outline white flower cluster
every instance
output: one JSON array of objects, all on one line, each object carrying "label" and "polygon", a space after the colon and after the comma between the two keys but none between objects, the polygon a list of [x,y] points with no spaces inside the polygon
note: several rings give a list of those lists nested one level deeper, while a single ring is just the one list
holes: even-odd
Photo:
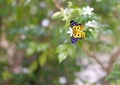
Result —
[{"label": "white flower cluster", "polygon": [[67,9],[69,8],[67,8],[63,10],[63,19],[61,20],[66,21],[70,18],[71,14],[71,12],[72,14],[74,10],[71,8]]},{"label": "white flower cluster", "polygon": [[77,14],[78,12],[78,15],[82,16],[80,15],[91,17],[89,16],[93,15],[94,8],[90,7],[91,6],[88,6],[84,7],[82,9],[78,8],[68,8],[62,9],[62,13],[63,19],[61,20],[66,21],[70,19],[71,16],[72,18],[72,14]]},{"label": "white flower cluster", "polygon": [[[89,6],[85,6],[87,7],[83,7],[82,10],[82,15],[87,16],[89,17],[93,15],[94,8],[93,8]],[[87,21],[85,24],[85,28],[90,28],[88,27],[97,28],[98,27],[98,23],[94,20],[90,20],[92,21]]]},{"label": "white flower cluster", "polygon": [[91,27],[96,28],[97,28],[98,24],[95,20],[91,20],[93,21],[89,21],[85,24],[85,28]]},{"label": "white flower cluster", "polygon": [[[93,10],[95,9],[89,6],[84,7],[82,9],[78,9],[77,8],[77,12],[79,10],[80,14],[80,16],[82,16],[85,17],[83,16],[91,18],[92,14],[93,16]],[[97,28],[98,26],[98,22],[97,24],[96,20],[92,20],[90,21],[88,20],[85,24],[84,26],[85,28],[86,29],[90,27],[91,28]],[[70,16],[70,14],[68,14],[74,12],[73,9],[68,10],[70,9],[65,9],[63,13],[64,15],[63,21],[64,20],[68,20],[68,19]],[[72,29],[70,26],[68,33],[67,31],[67,35],[68,34],[72,37],[73,34]],[[80,11],[81,11],[81,12],[80,13]],[[92,30],[91,29],[91,31],[92,31]]]}]

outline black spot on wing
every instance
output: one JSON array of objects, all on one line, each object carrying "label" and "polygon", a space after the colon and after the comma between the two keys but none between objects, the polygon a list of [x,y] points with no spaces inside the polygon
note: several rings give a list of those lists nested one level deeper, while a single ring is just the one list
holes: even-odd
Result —
[{"label": "black spot on wing", "polygon": [[81,26],[83,25],[81,24],[77,24]]}]

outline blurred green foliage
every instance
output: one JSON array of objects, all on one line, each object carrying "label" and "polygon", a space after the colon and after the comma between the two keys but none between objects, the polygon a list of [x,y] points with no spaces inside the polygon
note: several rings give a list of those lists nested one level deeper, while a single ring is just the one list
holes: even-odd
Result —
[{"label": "blurred green foliage", "polygon": [[[64,76],[67,80],[67,84],[65,85],[72,85],[75,77],[73,73],[79,71],[82,67],[76,65],[76,64],[77,57],[81,57],[81,55],[85,53],[81,50],[83,44],[86,46],[88,50],[90,50],[98,52],[102,54],[106,53],[110,53],[110,51],[114,49],[112,48],[120,45],[119,37],[120,35],[119,22],[120,24],[120,4],[119,0],[71,0],[71,3],[66,0],[61,0],[60,3],[62,3],[63,9],[59,10],[56,7],[52,0],[0,0],[0,37],[2,41],[3,35],[4,34],[8,42],[15,45],[15,55],[14,53],[15,60],[13,61],[18,61],[19,59],[17,55],[22,51],[25,53],[19,64],[13,63],[13,65],[10,64],[9,59],[10,55],[7,54],[9,48],[5,48],[1,46],[0,47],[0,85],[56,85],[60,85],[59,78],[60,77]],[[72,20],[76,20],[76,22],[84,24],[86,23],[86,18],[87,20],[96,19],[99,23],[99,27],[96,29],[90,28],[85,31],[86,33],[86,38],[80,41],[79,41],[74,45],[71,44],[70,37],[65,33],[68,31],[69,27],[69,21]],[[93,7],[95,13],[92,18],[78,16],[81,11],[78,9],[88,5],[89,5]],[[108,80],[113,83],[112,80],[116,79],[117,80],[118,79],[117,83],[120,82],[119,79],[120,79],[119,64],[117,64],[112,70],[109,76],[108,75]],[[70,17],[64,21],[62,19],[64,16],[63,17],[62,13],[65,9],[63,8],[71,8],[73,9],[73,13],[69,14]],[[14,65],[18,66],[17,65],[22,67],[23,70],[24,66],[30,72],[26,73],[25,72],[18,70],[21,72],[17,73],[14,70]],[[109,43],[103,41],[98,37],[103,36],[108,36],[109,34],[112,38],[112,41]],[[47,27],[42,24],[44,20],[45,20],[47,19],[48,23]],[[91,31],[90,33],[89,29],[93,29],[92,33]],[[100,32],[96,33],[96,30]],[[103,48],[104,45],[104,50]]]}]

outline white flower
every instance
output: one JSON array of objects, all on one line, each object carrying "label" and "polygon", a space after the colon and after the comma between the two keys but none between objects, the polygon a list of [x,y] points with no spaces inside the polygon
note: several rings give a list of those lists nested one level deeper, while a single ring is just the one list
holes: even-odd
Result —
[{"label": "white flower", "polygon": [[30,72],[29,71],[28,68],[22,68],[22,72],[26,74]]},{"label": "white flower", "polygon": [[69,32],[68,30],[67,34],[70,34],[71,38],[73,34],[72,29],[73,28],[69,27]]},{"label": "white flower", "polygon": [[63,10],[63,21],[68,20],[70,16],[70,10],[67,8]]},{"label": "white flower", "polygon": [[23,41],[26,37],[26,35],[22,35],[24,34],[20,35],[20,37]]},{"label": "white flower", "polygon": [[75,12],[73,11],[75,10],[71,8],[67,8],[63,10],[63,21],[67,21],[71,16],[71,13]]},{"label": "white flower", "polygon": [[69,7],[69,12],[72,13],[74,12],[74,9],[70,8]]},{"label": "white flower", "polygon": [[63,85],[65,85],[67,83],[67,79],[64,77],[60,77],[59,79],[59,83]]},{"label": "white flower", "polygon": [[49,26],[50,20],[46,18],[47,19],[43,19],[41,23],[42,26],[45,27]]},{"label": "white flower", "polygon": [[64,31],[61,29],[58,31],[61,33]]},{"label": "white flower", "polygon": [[93,21],[89,21],[85,24],[85,28],[91,27],[96,28],[97,28],[98,24],[95,20],[91,20]]},{"label": "white flower", "polygon": [[71,14],[71,13],[75,11],[71,8],[67,8],[63,10],[63,15],[67,15],[66,16]]},{"label": "white flower", "polygon": [[28,26],[24,26],[24,31],[28,31],[29,30]]},{"label": "white flower", "polygon": [[39,5],[41,8],[45,8],[46,7],[46,3],[43,1],[41,1]]},{"label": "white flower", "polygon": [[67,15],[69,12],[68,8],[67,8],[63,10],[63,15]]},{"label": "white flower", "polygon": [[88,7],[83,7],[82,10],[82,14],[85,15],[89,15],[89,16],[93,14],[92,12],[94,9],[95,8],[90,8],[90,6],[86,6]]},{"label": "white flower", "polygon": [[35,15],[37,12],[38,8],[36,6],[32,6],[30,9],[30,13],[33,15]]}]

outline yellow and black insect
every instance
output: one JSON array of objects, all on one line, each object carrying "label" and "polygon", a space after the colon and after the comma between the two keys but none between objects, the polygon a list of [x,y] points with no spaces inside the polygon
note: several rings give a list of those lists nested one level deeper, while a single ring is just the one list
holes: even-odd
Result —
[{"label": "yellow and black insect", "polygon": [[74,21],[72,21],[74,20],[70,21],[70,25],[72,29],[72,33],[71,42],[74,43],[79,39],[83,39],[85,37],[84,26],[80,24],[78,24]]}]

